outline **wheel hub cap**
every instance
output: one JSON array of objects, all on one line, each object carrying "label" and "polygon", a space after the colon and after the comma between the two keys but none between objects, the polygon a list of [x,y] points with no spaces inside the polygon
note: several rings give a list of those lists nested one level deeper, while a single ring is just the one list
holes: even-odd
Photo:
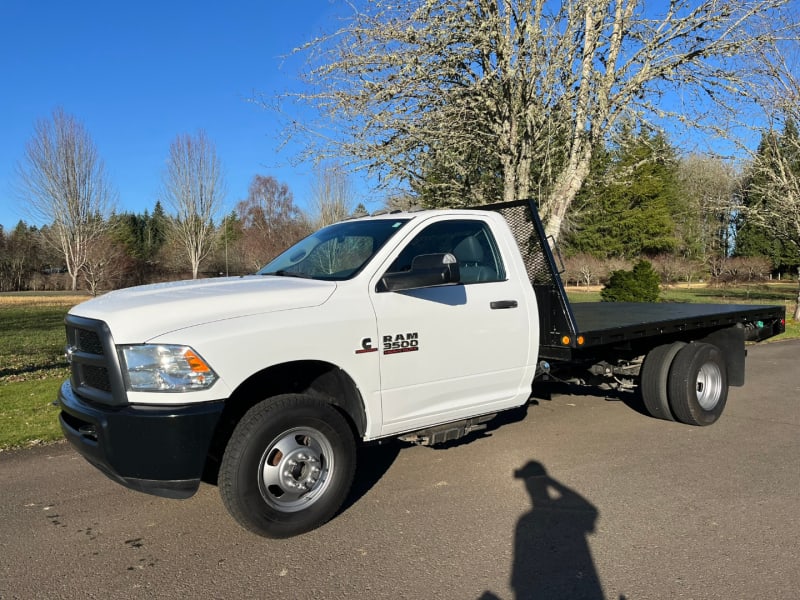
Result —
[{"label": "wheel hub cap", "polygon": [[722,375],[720,369],[716,364],[710,362],[704,364],[700,369],[698,373],[696,384],[697,401],[704,410],[710,410],[714,408],[719,401],[722,393]]},{"label": "wheel hub cap", "polygon": [[262,496],[271,507],[284,512],[294,512],[306,508],[322,496],[330,481],[330,475],[334,469],[332,448],[327,438],[316,429],[299,428],[287,431],[280,435],[270,443],[261,458],[259,469],[259,488]]},{"label": "wheel hub cap", "polygon": [[321,460],[316,456],[312,455],[309,451],[298,449],[283,458],[279,467],[281,482],[281,487],[292,490],[292,489],[305,492],[312,489],[319,479],[321,472]]}]

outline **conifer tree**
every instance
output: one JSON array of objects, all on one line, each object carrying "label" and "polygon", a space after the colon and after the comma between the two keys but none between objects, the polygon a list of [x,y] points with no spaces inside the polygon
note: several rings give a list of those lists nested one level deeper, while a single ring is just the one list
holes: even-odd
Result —
[{"label": "conifer tree", "polygon": [[579,197],[581,207],[574,216],[574,227],[568,236],[567,243],[572,252],[591,254],[598,257],[617,257],[634,258],[644,255],[650,256],[673,250],[676,246],[674,214],[681,210],[677,176],[677,165],[674,153],[663,134],[642,130],[635,132],[631,126],[622,131],[619,143],[607,154],[597,153],[590,185],[584,189]]}]

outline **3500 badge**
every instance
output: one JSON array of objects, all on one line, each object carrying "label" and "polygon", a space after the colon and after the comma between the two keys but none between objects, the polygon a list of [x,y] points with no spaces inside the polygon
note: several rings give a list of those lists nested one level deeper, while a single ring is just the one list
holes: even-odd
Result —
[{"label": "3500 badge", "polygon": [[383,335],[383,354],[391,354],[416,351],[419,349],[419,337],[417,332],[412,333],[387,335]]}]

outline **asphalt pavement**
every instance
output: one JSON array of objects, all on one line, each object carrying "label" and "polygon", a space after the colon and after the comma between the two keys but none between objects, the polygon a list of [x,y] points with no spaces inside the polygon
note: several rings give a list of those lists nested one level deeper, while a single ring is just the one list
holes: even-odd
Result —
[{"label": "asphalt pavement", "polygon": [[581,598],[792,599],[800,596],[800,341],[762,344],[749,349],[746,387],[732,388],[725,413],[714,426],[698,428],[648,418],[631,395],[559,394],[503,417],[488,432],[444,448],[414,447],[394,442],[361,450],[357,484],[343,512],[321,529],[289,540],[264,540],[240,528],[225,512],[215,487],[204,484],[195,497],[182,501],[155,498],[125,489],[105,478],[64,444],[0,453],[0,598],[229,598],[532,599]]}]

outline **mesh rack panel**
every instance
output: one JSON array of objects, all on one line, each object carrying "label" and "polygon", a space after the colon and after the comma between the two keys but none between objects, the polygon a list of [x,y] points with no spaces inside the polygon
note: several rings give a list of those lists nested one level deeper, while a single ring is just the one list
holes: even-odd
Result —
[{"label": "mesh rack panel", "polygon": [[566,296],[553,253],[549,245],[535,205],[531,199],[482,206],[476,208],[499,213],[507,222],[519,248],[526,268],[527,274],[536,294],[539,311],[541,339],[542,345],[564,347],[563,336],[567,335],[569,340],[567,346],[573,346],[577,333],[577,325]]},{"label": "mesh rack panel", "polygon": [[554,285],[556,275],[548,261],[543,245],[542,237],[538,236],[531,214],[531,210],[527,202],[517,202],[506,205],[495,205],[486,207],[502,215],[509,225],[522,254],[530,281],[534,284],[545,284]]}]

